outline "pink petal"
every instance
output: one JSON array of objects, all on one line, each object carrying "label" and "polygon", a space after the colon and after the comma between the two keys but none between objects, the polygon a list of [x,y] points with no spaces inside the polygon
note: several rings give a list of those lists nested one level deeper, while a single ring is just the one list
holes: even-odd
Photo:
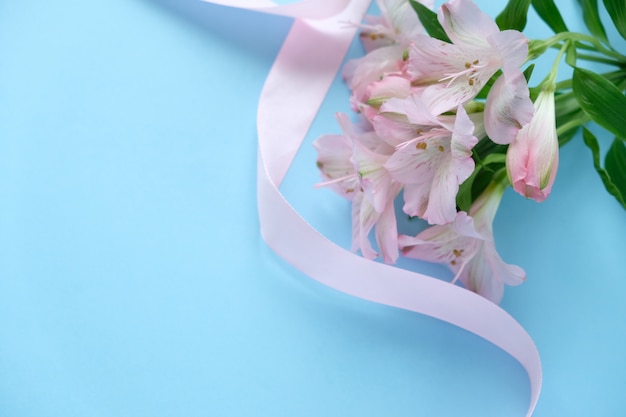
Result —
[{"label": "pink petal", "polygon": [[431,182],[422,182],[424,183],[410,184],[405,184],[404,187],[404,196],[403,194],[404,202],[403,211],[411,216],[416,216],[422,218],[428,206],[428,199],[430,194],[431,186]]},{"label": "pink petal", "polygon": [[484,48],[488,45],[485,39],[490,35],[500,32],[499,28],[491,17],[481,11],[476,4],[469,0],[451,0],[443,5],[440,9],[438,16],[439,20],[451,41],[455,44],[463,46],[463,48]]},{"label": "pink petal", "polygon": [[501,60],[504,73],[518,70],[523,65],[527,58],[528,54],[528,40],[521,32],[513,30],[506,30],[494,34],[488,37],[487,39],[492,48],[494,48]]},{"label": "pink petal", "polygon": [[429,109],[433,114],[438,115],[456,108],[472,100],[480,91],[485,83],[477,81],[470,85],[468,82],[455,82],[448,85],[445,83],[441,83],[430,86],[425,89],[423,96],[424,101],[426,102]]},{"label": "pink petal", "polygon": [[464,285],[468,289],[488,299],[497,304],[501,301],[504,290],[504,284],[502,280],[495,277],[490,264],[485,258],[483,244],[475,255],[460,274],[459,279]]},{"label": "pink petal", "polygon": [[348,137],[340,135],[326,135],[317,139],[313,144],[318,153],[317,164],[323,177],[327,182],[326,184],[334,191],[343,197],[351,200],[354,196],[355,190],[359,188],[359,182],[357,173],[351,161],[352,151],[352,143]]},{"label": "pink petal", "polygon": [[411,140],[415,138],[418,134],[416,131],[416,126],[408,121],[404,115],[388,113],[384,114],[378,114],[372,117],[371,121],[372,125],[379,137],[389,144],[394,147]]},{"label": "pink petal", "polygon": [[[472,159],[472,148],[478,143],[478,139],[474,135],[474,125],[463,107],[459,106],[457,110],[456,118],[451,138],[451,152],[456,164],[455,169],[460,182],[462,182],[470,176],[474,168],[474,163]],[[469,173],[466,171],[469,169]]]},{"label": "pink petal", "polygon": [[372,83],[367,87],[366,92],[369,101],[375,101],[393,98],[404,98],[408,97],[411,91],[411,83],[409,79],[403,76],[396,74],[391,74],[378,81]]},{"label": "pink petal", "polygon": [[397,224],[396,219],[393,201],[392,199],[381,214],[376,225],[375,235],[377,243],[384,261],[385,262],[391,264],[395,263],[399,256]]},{"label": "pink petal", "polygon": [[423,90],[418,90],[413,92],[405,98],[392,98],[386,101],[381,107],[380,111],[383,113],[394,113],[406,115],[408,121],[416,125],[421,125],[428,126],[439,125],[439,121],[435,117],[421,97]]},{"label": "pink petal", "polygon": [[369,84],[380,79],[380,77],[392,72],[399,71],[404,64],[402,57],[404,51],[404,47],[396,45],[376,49],[359,59],[348,62],[344,68],[343,75],[346,82],[349,87],[357,97],[358,101],[363,101],[365,90]]},{"label": "pink petal", "polygon": [[457,73],[463,69],[465,60],[465,52],[456,45],[450,44],[425,35],[417,35],[414,41],[409,48],[409,57],[407,71],[414,81],[419,85],[427,85],[438,82],[444,77],[449,74]]},{"label": "pink petal", "polygon": [[515,138],[522,127],[530,122],[534,114],[534,107],[529,95],[529,91],[527,83],[522,72],[518,69],[512,73],[506,73],[499,77],[491,89],[487,98],[484,116],[485,130],[492,141],[499,144],[510,144]]},{"label": "pink petal", "polygon": [[431,224],[446,224],[452,222],[456,216],[456,195],[459,188],[459,184],[456,174],[451,168],[452,164],[450,160],[443,160],[441,165],[438,168],[432,182],[428,202],[428,206],[422,217]]},{"label": "pink petal", "polygon": [[377,220],[379,215],[364,197],[363,193],[359,192],[354,198],[352,208],[352,251],[357,252],[355,251],[361,250],[362,255],[367,259],[375,259],[378,255],[371,245],[369,239],[369,233]]}]

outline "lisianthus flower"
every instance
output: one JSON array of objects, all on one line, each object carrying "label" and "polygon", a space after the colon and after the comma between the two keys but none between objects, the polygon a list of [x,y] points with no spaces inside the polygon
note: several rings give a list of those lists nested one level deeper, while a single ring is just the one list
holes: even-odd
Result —
[{"label": "lisianthus flower", "polygon": [[453,282],[459,280],[469,289],[496,303],[500,303],[504,290],[504,285],[520,285],[525,279],[525,271],[518,266],[504,263],[496,250],[492,226],[495,215],[505,188],[503,184],[497,182],[488,187],[485,191],[473,204],[469,213],[459,212],[450,224],[431,226],[414,237],[402,235],[398,238],[403,255],[417,259],[446,264],[455,275]]},{"label": "lisianthus flower", "polygon": [[434,114],[441,114],[473,99],[495,73],[501,68],[504,74],[519,70],[528,55],[528,40],[521,32],[513,30],[501,31],[493,20],[469,0],[451,0],[439,9],[438,18],[452,43],[448,43],[423,35],[417,35],[410,48],[407,71],[417,85],[425,85],[424,98]]},{"label": "lisianthus flower", "polygon": [[506,166],[509,179],[515,191],[524,196],[539,202],[544,201],[550,193],[555,179],[559,160],[559,151],[558,136],[556,130],[554,92],[549,86],[541,91],[535,102],[535,114],[531,121],[520,130],[515,139],[508,148],[506,158]]},{"label": "lisianthus flower", "polygon": [[[413,10],[408,0],[376,0],[380,11],[380,16],[367,16],[365,19],[366,23],[360,26],[362,29],[360,36],[366,52],[382,47],[397,44],[406,47],[418,33],[424,33],[423,27],[416,14]],[[419,2],[432,9],[434,4],[433,0],[422,0]]]},{"label": "lisianthus flower", "polygon": [[361,250],[363,256],[369,259],[377,258],[378,254],[372,247],[369,240],[369,235],[374,226],[377,244],[385,262],[394,263],[398,258],[397,227],[393,201],[403,187],[391,177],[384,166],[394,149],[378,137],[375,132],[354,125],[345,114],[338,114],[337,117],[344,135],[325,135],[316,140],[314,145],[318,151],[317,165],[326,181],[317,186],[330,186],[336,192],[352,201],[352,251]]},{"label": "lisianthus flower", "polygon": [[[414,138],[396,147],[396,152],[390,157],[385,166],[393,178],[404,185],[404,212],[412,216],[417,216],[433,224],[444,224],[453,221],[456,215],[456,196],[460,184],[470,176],[474,168],[471,150],[478,140],[473,134],[474,126],[463,107],[459,105],[453,128],[449,129],[442,125],[432,125],[426,130],[418,130],[414,132]],[[418,98],[413,96],[412,101],[418,103]]]}]

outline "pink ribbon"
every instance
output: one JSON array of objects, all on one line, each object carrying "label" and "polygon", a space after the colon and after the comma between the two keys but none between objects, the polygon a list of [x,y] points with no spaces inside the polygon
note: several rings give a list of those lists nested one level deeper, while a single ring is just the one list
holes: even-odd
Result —
[{"label": "pink ribbon", "polygon": [[[281,193],[279,187],[314,118],[339,68],[356,31],[356,27],[344,24],[348,22],[360,22],[371,0],[335,1],[315,1],[315,13],[310,13],[312,1],[304,0],[287,6],[276,6],[267,1],[255,3],[266,12],[291,16],[296,19],[267,78],[260,98],[257,121],[259,142],[258,161],[258,209],[262,237],[275,252],[310,277],[330,287],[356,297],[434,317],[474,333],[499,347],[519,361],[528,373],[531,391],[530,403],[526,416],[531,417],[538,400],[542,382],[542,371],[538,351],[532,339],[519,323],[500,307],[468,290],[428,276],[367,260],[350,252],[328,240],[305,221],[291,206]],[[251,0],[217,0],[212,2],[231,6],[249,8]]]}]

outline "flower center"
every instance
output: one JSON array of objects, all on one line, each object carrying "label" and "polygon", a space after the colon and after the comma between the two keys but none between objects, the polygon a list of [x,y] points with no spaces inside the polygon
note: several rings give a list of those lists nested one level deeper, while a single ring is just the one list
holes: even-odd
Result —
[{"label": "flower center", "polygon": [[444,74],[446,76],[438,80],[440,82],[448,81],[446,87],[449,87],[453,83],[460,77],[465,77],[469,86],[473,86],[475,82],[478,70],[485,68],[488,64],[481,64],[479,58],[471,62],[465,62],[463,69],[455,73]]}]

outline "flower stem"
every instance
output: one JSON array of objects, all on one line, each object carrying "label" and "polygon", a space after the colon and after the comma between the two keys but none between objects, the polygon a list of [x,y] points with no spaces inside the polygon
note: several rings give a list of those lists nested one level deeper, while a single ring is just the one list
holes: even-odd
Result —
[{"label": "flower stem", "polygon": [[584,124],[590,120],[588,116],[584,115],[578,119],[572,120],[568,122],[563,124],[557,128],[557,136],[561,136],[562,134],[580,126]]},{"label": "flower stem", "polygon": [[622,64],[626,63],[626,57],[612,49],[605,47],[603,43],[591,36],[575,32],[561,32],[543,41],[538,41],[532,51],[535,54],[541,55],[548,48],[550,48],[563,42],[571,41],[576,42],[577,49],[583,49],[597,52],[613,58],[618,62]]}]

